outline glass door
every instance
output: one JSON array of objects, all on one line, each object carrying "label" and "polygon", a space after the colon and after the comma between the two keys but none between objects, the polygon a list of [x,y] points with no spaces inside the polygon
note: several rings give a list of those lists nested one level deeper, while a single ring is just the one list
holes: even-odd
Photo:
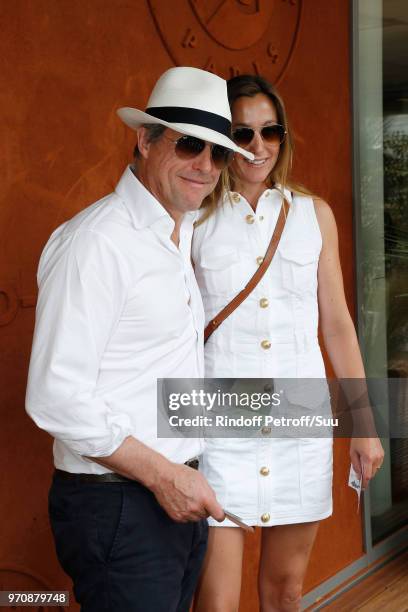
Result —
[{"label": "glass door", "polygon": [[[355,177],[356,217],[355,221],[359,318],[359,332],[368,378],[408,378],[408,2],[404,0],[358,0],[356,36],[357,40],[355,95],[356,142]],[[382,468],[370,485],[366,507],[366,543],[368,549],[397,531],[407,523],[408,511],[408,439],[393,437],[382,441],[387,455]],[[385,420],[396,419],[406,426],[408,419],[408,398],[403,384],[398,393],[393,392],[393,384],[388,395],[387,414],[381,415]]]}]

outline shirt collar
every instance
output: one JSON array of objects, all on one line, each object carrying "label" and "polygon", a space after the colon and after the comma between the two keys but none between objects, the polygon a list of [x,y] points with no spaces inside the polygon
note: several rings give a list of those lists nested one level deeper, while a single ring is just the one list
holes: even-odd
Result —
[{"label": "shirt collar", "polygon": [[[163,206],[146,188],[139,180],[132,171],[130,166],[128,166],[119,181],[114,191],[124,203],[129,213],[136,228],[141,229],[153,226],[162,228],[171,233],[174,228],[174,221]],[[182,223],[183,228],[185,227],[187,231],[193,230],[193,224],[198,215],[198,210],[185,213]]]},{"label": "shirt collar", "polygon": [[[271,188],[266,189],[260,196],[258,201],[260,201],[266,197],[272,196],[272,201],[275,201],[280,204],[281,203],[282,187],[280,184],[276,184],[276,186]],[[234,202],[234,195],[237,195],[244,199],[238,192],[229,191],[231,192],[225,192],[223,198],[223,202],[227,202],[232,199]],[[293,199],[291,191],[286,188],[283,191],[285,197],[289,204],[292,204],[292,199]]]},{"label": "shirt collar", "polygon": [[[285,197],[289,204],[292,204],[293,199],[292,192],[287,188],[286,187],[283,191]],[[275,193],[278,189],[280,191],[277,193],[282,193],[282,188],[281,184],[276,184]]]}]

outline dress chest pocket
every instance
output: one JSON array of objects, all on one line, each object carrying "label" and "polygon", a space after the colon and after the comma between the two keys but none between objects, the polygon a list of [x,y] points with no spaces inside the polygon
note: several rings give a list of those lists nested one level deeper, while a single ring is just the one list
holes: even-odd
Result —
[{"label": "dress chest pocket", "polygon": [[239,284],[241,275],[240,264],[240,255],[236,248],[225,247],[211,250],[203,250],[201,254],[200,261],[196,263],[195,270],[198,283],[201,291],[213,296],[230,294],[241,289]]},{"label": "dress chest pocket", "polygon": [[282,283],[285,289],[295,294],[299,295],[308,292],[315,293],[317,289],[317,274],[320,251],[319,249],[313,249],[308,245],[301,247],[300,245],[292,246],[285,246],[279,248],[282,276]]}]

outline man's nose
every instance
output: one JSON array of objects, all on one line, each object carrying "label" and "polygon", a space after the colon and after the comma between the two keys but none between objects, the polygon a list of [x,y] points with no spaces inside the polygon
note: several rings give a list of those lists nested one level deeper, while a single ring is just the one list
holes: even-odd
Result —
[{"label": "man's nose", "polygon": [[204,173],[210,173],[213,167],[212,156],[212,152],[211,145],[207,142],[204,149],[198,156],[194,158],[193,163],[193,168],[199,170]]}]

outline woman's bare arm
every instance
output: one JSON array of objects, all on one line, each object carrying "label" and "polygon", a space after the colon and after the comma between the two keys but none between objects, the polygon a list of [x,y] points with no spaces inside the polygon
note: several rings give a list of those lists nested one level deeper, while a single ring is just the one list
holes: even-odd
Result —
[{"label": "woman's bare arm", "polygon": [[[345,296],[339,255],[337,227],[333,213],[329,205],[321,199],[314,199],[315,209],[323,241],[322,249],[319,260],[318,275],[318,296],[320,324],[325,346],[333,367],[336,377],[340,379],[365,379],[365,372],[354,324],[349,312]],[[350,451],[352,463],[358,474],[363,466],[364,476],[363,486],[365,487],[382,463],[384,454],[381,444],[377,437],[369,438],[352,438]],[[349,402],[359,398],[350,397]]]}]

